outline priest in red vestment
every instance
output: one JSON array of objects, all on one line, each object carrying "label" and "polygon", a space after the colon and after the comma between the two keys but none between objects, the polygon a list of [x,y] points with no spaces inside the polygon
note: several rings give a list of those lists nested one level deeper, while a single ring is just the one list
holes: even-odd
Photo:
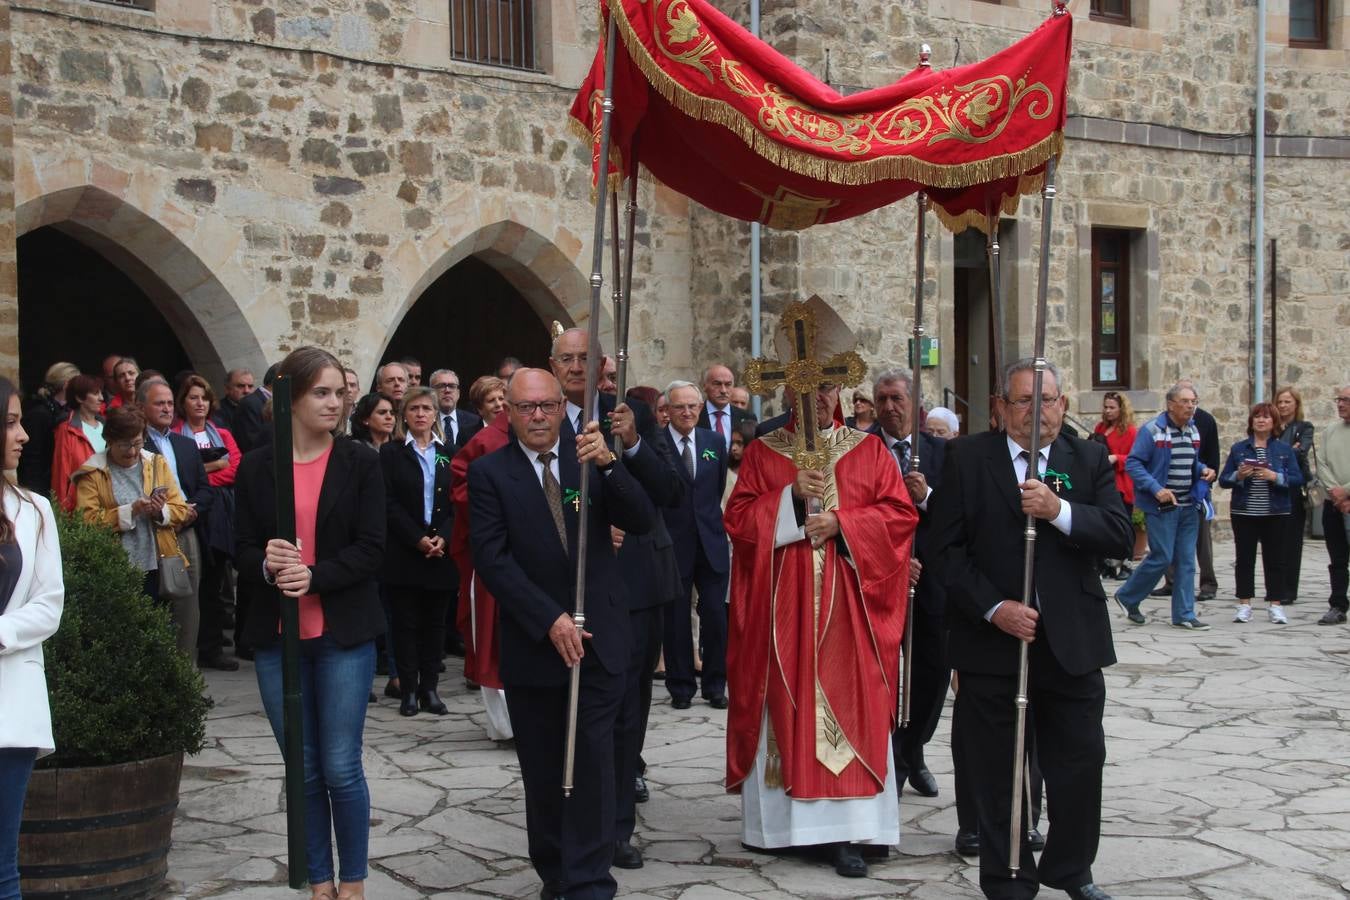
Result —
[{"label": "priest in red vestment", "polygon": [[[793,461],[796,420],[748,445],[724,517],[734,547],[728,650],[728,790],[742,794],[744,843],[760,849],[824,844],[839,874],[858,878],[868,872],[857,844],[891,846],[899,841],[898,795],[891,760],[890,735],[897,722],[899,655],[906,611],[911,541],[919,518],[893,459],[881,439],[844,426],[838,410],[839,387],[833,384],[815,393],[821,441],[832,450],[824,470],[799,470]],[[809,498],[821,500],[822,512],[807,518],[805,510]]]},{"label": "priest in red vestment", "polygon": [[451,498],[455,508],[455,517],[450,542],[450,552],[460,574],[459,605],[457,612],[458,632],[465,636],[465,678],[480,685],[487,715],[486,730],[490,739],[503,742],[513,737],[502,684],[498,672],[497,608],[495,599],[475,573],[469,539],[469,505],[467,471],[473,461],[508,444],[509,424],[506,414],[499,414],[454,455],[451,464]]}]

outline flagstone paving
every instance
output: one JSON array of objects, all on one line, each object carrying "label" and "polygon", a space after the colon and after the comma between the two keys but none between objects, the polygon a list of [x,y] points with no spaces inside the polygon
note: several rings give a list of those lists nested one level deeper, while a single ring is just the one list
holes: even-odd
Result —
[{"label": "flagstone paving", "polygon": [[[1232,624],[1231,596],[1200,611],[1214,630],[1197,634],[1169,627],[1164,598],[1145,602],[1150,623],[1140,628],[1113,617],[1119,664],[1107,671],[1108,760],[1104,778],[1101,848],[1093,874],[1116,898],[1202,898],[1206,900],[1335,898],[1350,895],[1350,629],[1316,626],[1328,596],[1325,548],[1310,540],[1305,554],[1303,600],[1289,609],[1289,626],[1270,625],[1261,607],[1248,625]],[[822,865],[747,853],[739,843],[739,801],[722,790],[725,714],[698,703],[688,711],[672,710],[659,684],[646,749],[652,800],[639,808],[644,869],[616,872],[622,897],[691,900],[892,897],[938,900],[978,896],[977,869],[951,853],[955,826],[948,709],[926,756],[942,792],[934,800],[903,792],[900,853],[873,865],[869,879],[844,880]],[[450,715],[403,718],[387,698],[369,708],[364,755],[373,803],[367,896],[375,900],[536,896],[539,884],[527,861],[523,798],[514,751],[485,739],[478,697],[464,692],[458,661],[452,658],[442,686]],[[260,709],[252,669],[246,662],[238,673],[208,673],[213,699],[206,749],[186,762],[165,897],[259,899],[300,896],[287,888],[281,758]],[[1231,543],[1215,546],[1221,584],[1231,589]]]}]

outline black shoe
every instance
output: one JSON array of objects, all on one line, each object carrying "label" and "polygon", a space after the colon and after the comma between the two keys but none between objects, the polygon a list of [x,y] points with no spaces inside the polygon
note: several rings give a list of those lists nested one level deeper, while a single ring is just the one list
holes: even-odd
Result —
[{"label": "black shoe", "polygon": [[384,689],[384,696],[394,699],[400,699],[404,696],[398,678],[394,677],[389,679]]},{"label": "black shoe", "polygon": [[1170,597],[1172,594],[1172,588],[1169,586],[1164,586],[1153,589],[1149,592],[1148,596],[1153,597]]},{"label": "black shoe", "polygon": [[674,709],[681,710],[686,710],[691,708],[691,698],[671,697],[671,704]]},{"label": "black shoe", "polygon": [[939,795],[938,785],[933,775],[924,765],[910,772],[908,779],[909,785],[921,796],[933,798]]},{"label": "black shoe", "polygon": [[539,900],[560,900],[560,896],[557,892],[554,886],[546,882],[541,887],[539,894]]},{"label": "black shoe", "polygon": [[1216,598],[1218,592],[1210,591],[1203,591],[1198,593],[1196,598],[1198,602],[1213,602]]},{"label": "black shoe", "polygon": [[835,844],[832,855],[832,860],[836,873],[842,877],[855,878],[867,877],[868,867],[857,848],[851,844],[846,842]]},{"label": "black shoe", "polygon": [[964,857],[978,857],[980,852],[980,836],[978,831],[970,830],[958,830],[955,838],[954,849],[957,855]]},{"label": "black shoe", "polygon": [[368,700],[368,704],[374,704],[378,702],[378,696],[373,690],[369,692]]},{"label": "black shoe", "polygon": [[664,682],[666,679],[666,674],[664,670],[660,670],[653,673],[653,681],[660,681]]},{"label": "black shoe", "polygon": [[236,671],[240,668],[237,660],[222,653],[218,653],[199,659],[198,667],[202,669],[208,668],[223,671]]},{"label": "black shoe", "polygon": [[437,715],[444,715],[448,713],[447,707],[439,697],[435,689],[421,692],[417,696],[418,706],[422,709]]},{"label": "black shoe", "polygon": [[1345,624],[1347,621],[1347,614],[1345,611],[1332,607],[1318,619],[1318,625],[1330,625]]},{"label": "black shoe", "polygon": [[627,841],[616,841],[615,843],[612,863],[614,867],[625,869],[639,869],[643,867],[643,857],[640,851]]},{"label": "black shoe", "polygon": [[1089,883],[1073,888],[1066,889],[1065,893],[1074,900],[1113,900],[1108,894],[1094,884]]},{"label": "black shoe", "polygon": [[635,777],[635,792],[634,797],[636,803],[645,803],[649,801],[650,797],[649,789],[644,777],[641,774]]},{"label": "black shoe", "polygon": [[1028,830],[1026,837],[1027,844],[1032,851],[1039,852],[1043,850],[1045,846],[1045,838],[1038,828],[1034,827]]},{"label": "black shoe", "polygon": [[709,705],[715,709],[722,710],[727,709],[728,705],[727,697],[723,694],[719,694],[706,698]]},{"label": "black shoe", "polygon": [[412,691],[402,695],[399,709],[400,715],[407,717],[418,715],[418,704],[417,699]]},{"label": "black shoe", "polygon": [[457,636],[446,638],[445,646],[446,652],[450,655],[462,658],[465,656],[466,650],[465,644],[462,638]]},{"label": "black shoe", "polygon": [[243,645],[235,647],[235,655],[236,659],[240,659],[252,661],[254,658],[254,653],[252,648]]},{"label": "black shoe", "polygon": [[446,666],[444,661],[438,661],[438,673],[446,673]]}]

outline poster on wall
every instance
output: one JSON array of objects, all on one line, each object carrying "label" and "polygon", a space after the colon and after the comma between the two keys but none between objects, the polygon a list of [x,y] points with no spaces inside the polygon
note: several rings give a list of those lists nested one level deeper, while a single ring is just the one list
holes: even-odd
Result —
[{"label": "poster on wall", "polygon": [[1113,359],[1103,359],[1099,361],[1099,368],[1098,381],[1101,383],[1114,383],[1118,381],[1117,361]]}]

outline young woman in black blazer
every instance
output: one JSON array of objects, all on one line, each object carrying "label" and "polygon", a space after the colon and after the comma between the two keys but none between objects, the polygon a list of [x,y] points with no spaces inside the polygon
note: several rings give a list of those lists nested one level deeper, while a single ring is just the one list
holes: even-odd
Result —
[{"label": "young woman in black blazer", "polygon": [[392,611],[394,645],[402,696],[400,714],[414,716],[420,708],[442,715],[448,711],[436,692],[441,653],[445,639],[446,617],[458,579],[454,565],[447,553],[447,539],[451,531],[450,460],[440,429],[435,392],[429,387],[410,388],[403,399],[394,438],[379,450],[386,490],[388,534],[382,578]]},{"label": "young woman in black blazer", "polygon": [[[240,583],[253,582],[256,597],[246,624],[245,640],[252,648],[262,702],[279,745],[283,740],[279,609],[282,602],[300,605],[301,681],[304,720],[307,865],[313,898],[362,899],[367,875],[370,799],[361,761],[367,698],[375,664],[375,637],[385,629],[375,577],[384,559],[385,493],[377,453],[356,441],[332,437],[342,412],[345,383],[341,365],[329,352],[306,346],[289,354],[277,373],[291,377],[297,543],[277,539],[273,448],[268,442],[245,455],[236,480],[236,557]],[[335,887],[330,834],[335,836],[339,860]]]}]

